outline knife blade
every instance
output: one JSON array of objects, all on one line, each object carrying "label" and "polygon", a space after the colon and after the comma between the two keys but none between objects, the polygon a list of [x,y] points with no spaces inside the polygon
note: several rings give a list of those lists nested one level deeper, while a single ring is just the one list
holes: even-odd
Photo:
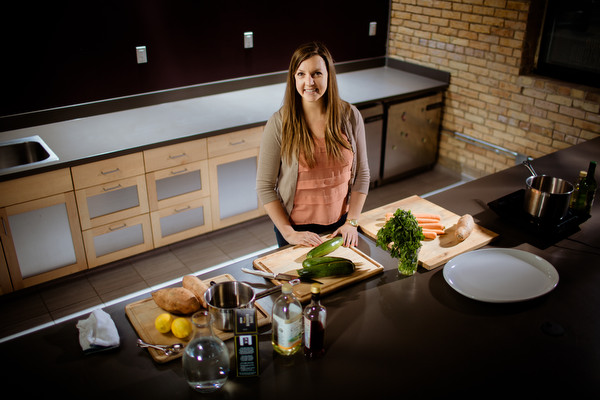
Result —
[{"label": "knife blade", "polygon": [[243,272],[270,279],[279,280],[285,280],[289,281],[293,280],[298,279],[302,282],[311,283],[317,283],[322,284],[322,282],[315,280],[311,278],[300,277],[295,275],[288,274],[278,273],[277,274],[269,272],[257,270],[253,270],[246,268],[240,268]]}]

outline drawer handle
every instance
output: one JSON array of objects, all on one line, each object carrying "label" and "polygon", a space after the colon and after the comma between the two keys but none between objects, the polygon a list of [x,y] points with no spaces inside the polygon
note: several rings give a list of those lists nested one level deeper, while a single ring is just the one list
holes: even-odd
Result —
[{"label": "drawer handle", "polygon": [[121,184],[119,184],[117,185],[112,187],[106,188],[103,187],[103,191],[107,192],[110,191],[117,189],[122,187]]},{"label": "drawer handle", "polygon": [[235,142],[231,142],[230,140],[229,144],[232,146],[235,146],[240,145],[245,143],[245,139],[240,139],[242,140]]},{"label": "drawer handle", "polygon": [[174,175],[180,174],[185,172],[189,170],[186,168],[184,168],[184,169],[176,171],[171,171],[171,174]]},{"label": "drawer handle", "polygon": [[103,175],[107,175],[118,172],[119,170],[118,166],[117,168],[112,170],[106,171],[101,171],[102,176]]},{"label": "drawer handle", "polygon": [[187,207],[177,208],[173,210],[177,213],[185,211],[190,209],[192,207],[189,205],[185,206]]},{"label": "drawer handle", "polygon": [[169,159],[175,159],[180,158],[186,156],[186,153],[184,152],[179,154],[173,155],[169,155]]},{"label": "drawer handle", "polygon": [[122,229],[126,227],[128,225],[125,223],[121,224],[123,225],[116,226],[112,227],[114,226],[109,227],[110,232],[111,231],[114,231]]}]

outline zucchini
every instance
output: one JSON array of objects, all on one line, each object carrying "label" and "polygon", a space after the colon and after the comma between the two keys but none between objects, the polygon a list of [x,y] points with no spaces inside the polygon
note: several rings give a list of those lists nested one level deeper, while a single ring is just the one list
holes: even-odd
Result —
[{"label": "zucchini", "polygon": [[327,277],[331,276],[348,275],[355,271],[355,265],[351,260],[340,257],[329,257],[326,256],[322,257],[315,257],[305,259],[302,264],[304,268],[297,270],[299,277],[312,278]]},{"label": "zucchini", "polygon": [[343,244],[343,239],[341,236],[337,236],[324,242],[314,248],[307,253],[306,257],[307,259],[317,257],[321,257],[326,255],[332,252],[338,248]]}]

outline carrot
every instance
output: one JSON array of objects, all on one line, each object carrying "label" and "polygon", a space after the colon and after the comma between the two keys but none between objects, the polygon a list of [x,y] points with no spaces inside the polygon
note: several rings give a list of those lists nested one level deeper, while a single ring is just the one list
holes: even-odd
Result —
[{"label": "carrot", "polygon": [[386,223],[388,221],[393,217],[394,213],[388,212],[387,214],[386,212],[385,218]]},{"label": "carrot", "polygon": [[445,230],[439,229],[424,229],[426,228],[422,229],[423,232],[427,231],[428,232],[432,232],[437,234],[438,235],[442,235],[446,233]]},{"label": "carrot", "polygon": [[459,218],[457,223],[456,236],[459,241],[465,240],[471,233],[474,227],[474,221],[472,215],[466,214]]},{"label": "carrot", "polygon": [[416,218],[417,222],[420,223],[439,223],[440,221],[439,219],[427,218]]},{"label": "carrot", "polygon": [[435,239],[437,237],[437,233],[433,231],[423,230],[423,234],[426,240],[427,239]]},{"label": "carrot", "polygon": [[437,214],[422,212],[420,213],[413,213],[413,216],[418,220],[419,218],[424,219],[430,219],[441,220],[441,216]]},{"label": "carrot", "polygon": [[424,229],[431,229],[444,230],[445,228],[442,224],[438,222],[439,223],[419,223],[419,227],[420,226]]}]

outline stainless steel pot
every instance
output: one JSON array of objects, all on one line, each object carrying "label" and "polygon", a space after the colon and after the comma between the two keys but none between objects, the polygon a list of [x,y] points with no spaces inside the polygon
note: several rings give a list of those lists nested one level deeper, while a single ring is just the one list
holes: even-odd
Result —
[{"label": "stainless steel pot", "polygon": [[216,328],[225,331],[233,331],[235,322],[235,310],[239,308],[246,308],[254,306],[254,301],[273,293],[275,293],[281,290],[281,285],[265,290],[256,294],[251,286],[245,283],[237,281],[227,281],[225,282],[215,283],[211,282],[211,285],[204,295],[207,305],[209,313],[213,316],[213,323]]},{"label": "stainless steel pot", "polygon": [[546,222],[555,222],[560,220],[566,216],[571,198],[574,188],[570,182],[559,178],[545,175],[537,175],[528,161],[524,161],[524,165],[529,169],[532,175],[526,179],[526,189],[524,199],[524,208],[527,213]]}]

